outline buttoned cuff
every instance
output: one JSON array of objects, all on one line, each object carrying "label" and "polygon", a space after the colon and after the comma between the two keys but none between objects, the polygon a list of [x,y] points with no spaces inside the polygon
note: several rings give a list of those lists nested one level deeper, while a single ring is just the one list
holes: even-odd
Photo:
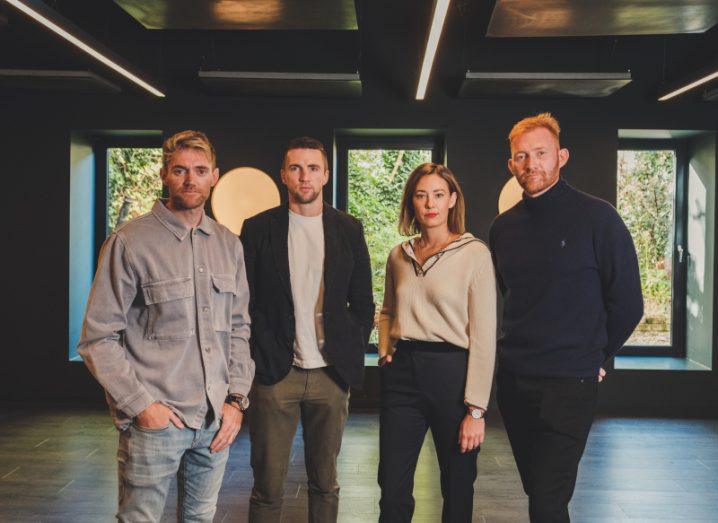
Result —
[{"label": "buttoned cuff", "polygon": [[248,396],[252,385],[252,381],[238,380],[230,383],[230,385],[228,394],[240,394],[246,397]]},{"label": "buttoned cuff", "polygon": [[117,408],[126,414],[131,418],[135,417],[149,406],[154,403],[154,400],[143,386],[141,390],[125,399],[122,403],[118,402],[117,404]]}]

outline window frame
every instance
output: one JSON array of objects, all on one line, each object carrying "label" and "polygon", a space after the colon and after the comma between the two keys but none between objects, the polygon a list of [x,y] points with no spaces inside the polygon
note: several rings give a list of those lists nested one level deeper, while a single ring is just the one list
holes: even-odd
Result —
[{"label": "window frame", "polygon": [[340,135],[335,138],[335,148],[336,152],[335,161],[335,182],[333,198],[335,207],[347,213],[348,205],[348,154],[350,150],[398,149],[413,150],[424,150],[428,149],[432,151],[432,161],[436,163],[445,163],[445,143],[443,135],[435,133],[417,136],[413,136],[399,133],[395,135]]},{"label": "window frame", "polygon": [[[417,135],[398,132],[390,135],[381,134],[361,135],[353,134],[335,136],[335,171],[333,196],[334,206],[338,209],[348,213],[348,197],[349,183],[348,174],[349,151],[354,150],[396,149],[413,150],[432,150],[432,162],[446,164],[445,140],[443,134],[434,132]],[[365,354],[373,354],[379,352],[375,343],[369,343]]]},{"label": "window frame", "polygon": [[[687,236],[687,227],[688,159],[688,148],[686,140],[674,139],[646,139],[622,138],[618,141],[617,156],[619,151],[633,151],[670,150],[674,151],[676,162],[676,173],[674,203],[674,231],[672,261],[673,272],[672,281],[672,298],[671,345],[624,345],[619,355],[642,356],[663,356],[684,358],[686,354],[686,342],[687,326],[686,309],[687,287],[687,273],[686,252],[683,260],[679,261],[678,246],[683,246],[685,251]],[[616,187],[619,181],[616,172]]]}]

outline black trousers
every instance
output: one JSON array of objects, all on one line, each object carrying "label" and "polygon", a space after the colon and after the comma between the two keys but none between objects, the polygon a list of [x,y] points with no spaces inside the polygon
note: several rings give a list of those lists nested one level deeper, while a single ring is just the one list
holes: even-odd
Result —
[{"label": "black trousers", "polygon": [[398,523],[411,521],[415,506],[413,495],[414,475],[419,455],[428,427],[432,433],[440,468],[440,479],[443,501],[442,521],[454,523],[472,522],[473,486],[476,477],[478,449],[462,454],[458,442],[460,424],[467,411],[464,402],[468,351],[446,343],[412,342],[400,341],[391,363],[380,369],[381,390],[380,403],[380,458],[378,480],[381,489],[380,522]]},{"label": "black trousers", "polygon": [[598,378],[535,378],[514,375],[500,368],[497,379],[498,405],[503,418],[523,485],[524,490],[529,497],[529,516],[533,523],[569,522],[568,504],[573,494],[579,464],[593,420],[597,394]]}]

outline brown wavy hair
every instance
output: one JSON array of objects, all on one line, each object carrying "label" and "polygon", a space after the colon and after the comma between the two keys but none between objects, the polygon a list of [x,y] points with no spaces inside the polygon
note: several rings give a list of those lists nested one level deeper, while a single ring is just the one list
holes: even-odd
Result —
[{"label": "brown wavy hair", "polygon": [[425,163],[418,166],[410,175],[405,185],[401,202],[398,229],[401,234],[407,236],[420,233],[420,227],[416,219],[415,211],[413,207],[412,198],[419,180],[424,176],[435,174],[447,182],[450,193],[457,193],[456,202],[453,208],[449,208],[448,227],[453,234],[463,234],[465,230],[465,203],[461,188],[456,178],[450,169],[443,165],[435,163]]}]

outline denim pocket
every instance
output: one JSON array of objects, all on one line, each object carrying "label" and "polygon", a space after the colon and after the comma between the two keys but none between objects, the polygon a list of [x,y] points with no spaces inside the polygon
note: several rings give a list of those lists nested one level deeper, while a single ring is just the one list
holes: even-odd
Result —
[{"label": "denim pocket", "polygon": [[188,338],[194,334],[193,302],[194,292],[192,277],[179,278],[147,283],[142,285],[142,290],[145,303],[148,309],[147,337],[151,340],[175,340]]},{"label": "denim pocket", "polygon": [[167,426],[160,428],[151,428],[143,427],[138,424],[133,419],[131,426],[135,429],[141,432],[153,434],[157,434],[165,432],[169,430],[172,425],[172,421],[168,422]]},{"label": "denim pocket", "polygon": [[234,296],[236,295],[236,280],[234,275],[230,274],[212,274],[211,277],[213,289],[212,296],[212,304],[213,326],[216,331],[230,332],[232,321],[232,308]]}]

